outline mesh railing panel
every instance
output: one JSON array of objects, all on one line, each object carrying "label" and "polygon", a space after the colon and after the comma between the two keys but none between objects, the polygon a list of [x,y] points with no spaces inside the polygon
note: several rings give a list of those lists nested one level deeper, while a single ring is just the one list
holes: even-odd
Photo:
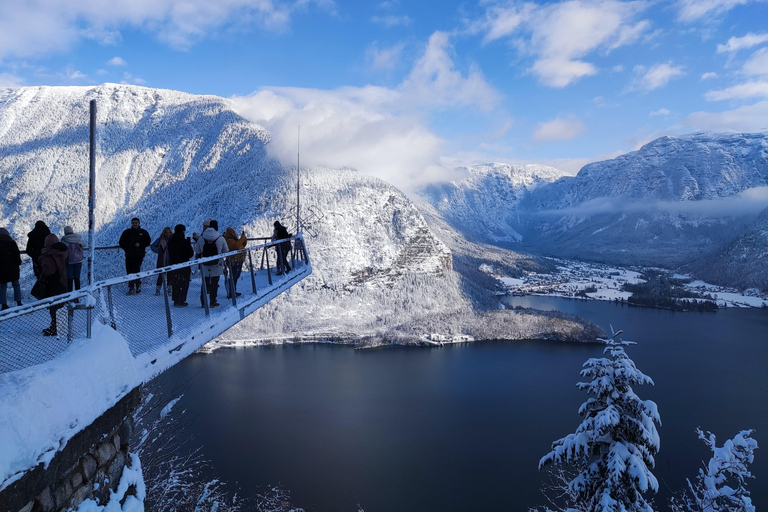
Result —
[{"label": "mesh railing panel", "polygon": [[[94,285],[90,301],[86,300],[89,292],[84,290],[30,303],[28,293],[34,282],[30,263],[23,287],[24,306],[0,312],[0,373],[14,371],[51,360],[66,349],[71,340],[85,336],[88,330],[86,303],[91,303],[91,320],[113,326],[127,341],[133,357],[151,352],[166,344],[171,336],[185,340],[185,334],[199,329],[202,322],[211,322],[206,313],[213,315],[218,311],[234,305],[229,293],[230,265],[236,268],[235,258],[244,260],[235,289],[239,294],[234,301],[241,303],[250,300],[281,279],[278,275],[277,247],[270,243],[221,256],[227,270],[219,277],[216,292],[217,307],[212,304],[211,289],[206,289],[207,309],[201,293],[203,286],[203,265],[190,261],[187,271],[178,268],[157,270],[150,275],[139,275],[140,293],[127,294],[134,279],[125,275],[123,255],[117,250],[109,249],[98,252],[94,275],[102,280]],[[303,265],[306,259],[302,239],[298,236],[288,256],[289,265]],[[174,283],[179,293],[180,274],[190,274],[185,298],[174,294]],[[148,254],[142,266],[142,272],[152,271],[155,259]],[[50,310],[55,308],[56,328],[52,329]],[[183,301],[189,304],[184,306],[173,303]],[[258,291],[254,296],[253,283]],[[249,261],[253,264],[253,278]],[[86,282],[85,267],[82,278]]]}]

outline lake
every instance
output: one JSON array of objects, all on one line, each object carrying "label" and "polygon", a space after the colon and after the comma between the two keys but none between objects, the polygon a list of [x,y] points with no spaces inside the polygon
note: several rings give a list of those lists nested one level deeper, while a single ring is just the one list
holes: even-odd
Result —
[{"label": "lake", "polygon": [[[210,473],[238,488],[242,495],[250,495],[266,485],[280,483],[291,491],[294,504],[315,511],[355,511],[358,503],[367,511],[429,511],[524,510],[546,502],[539,489],[545,477],[536,468],[553,441],[574,431],[580,422],[577,411],[588,395],[575,389],[584,360],[602,355],[601,345],[529,341],[521,342],[483,342],[435,348],[392,347],[359,351],[343,346],[312,344],[218,350],[212,354],[191,356],[164,374],[167,387],[196,376],[178,408],[196,419],[190,432],[211,464]],[[661,484],[656,507],[664,511],[669,489],[682,486],[711,455],[693,431],[697,426],[716,433],[719,445],[742,429],[753,428],[760,447],[751,469],[757,478],[748,483],[758,507],[768,499],[768,407],[768,311],[760,309],[730,309],[712,313],[681,313],[551,297],[507,297],[506,304],[566,311],[589,319],[609,330],[609,324],[624,331],[623,339],[638,342],[627,353],[656,384],[634,389],[642,399],[652,399],[659,405],[661,446],[654,472]]]}]

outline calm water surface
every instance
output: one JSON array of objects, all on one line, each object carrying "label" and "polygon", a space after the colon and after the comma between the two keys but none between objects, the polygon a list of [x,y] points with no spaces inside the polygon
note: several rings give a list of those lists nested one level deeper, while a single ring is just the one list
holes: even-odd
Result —
[{"label": "calm water surface", "polygon": [[[515,343],[487,342],[439,348],[390,348],[360,351],[325,344],[224,350],[190,357],[165,374],[168,387],[196,375],[182,403],[188,414],[198,416],[192,430],[216,476],[239,487],[242,494],[249,495],[259,487],[279,482],[292,491],[295,504],[316,511],[355,511],[358,503],[368,511],[427,511],[526,510],[545,501],[539,490],[542,480],[536,466],[553,441],[575,430],[580,421],[577,410],[587,396],[575,388],[583,361],[602,354],[601,346],[532,341]],[[508,303],[580,314],[609,330],[609,324],[626,332],[623,338],[639,342],[628,351],[640,369],[653,378],[655,385],[636,389],[641,398],[657,401],[662,419],[660,430],[662,445],[655,472],[662,485],[656,502],[666,501],[667,486],[680,487],[710,455],[693,430],[698,426],[713,431],[721,442],[745,428],[755,428],[759,444],[750,484],[755,502],[765,511],[768,496],[768,311],[732,309],[706,314],[631,308],[610,303],[542,297],[509,298]]]}]

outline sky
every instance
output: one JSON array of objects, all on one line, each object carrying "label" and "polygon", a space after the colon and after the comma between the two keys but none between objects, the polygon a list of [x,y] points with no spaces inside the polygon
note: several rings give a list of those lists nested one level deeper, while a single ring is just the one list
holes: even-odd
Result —
[{"label": "sky", "polygon": [[703,130],[750,132],[768,130],[768,0],[572,1],[549,2],[422,0],[349,1],[345,0],[32,0],[0,3],[0,87],[124,83],[232,98],[237,112],[272,131],[271,153],[286,164],[295,164],[299,126],[301,126],[301,164],[357,168],[408,189],[437,180],[455,178],[455,166],[492,162],[546,164],[573,174],[584,164],[632,151],[654,138]]}]

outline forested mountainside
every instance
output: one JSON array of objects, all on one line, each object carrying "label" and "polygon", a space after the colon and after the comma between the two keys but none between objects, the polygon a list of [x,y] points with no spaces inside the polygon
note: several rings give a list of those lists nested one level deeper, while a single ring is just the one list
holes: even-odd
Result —
[{"label": "forested mountainside", "polygon": [[[274,219],[280,219],[294,231],[296,171],[270,158],[265,148],[270,138],[268,131],[238,116],[227,99],[125,85],[107,84],[95,87],[36,87],[0,90],[0,220],[23,245],[35,220],[43,220],[58,234],[69,224],[82,233],[87,227],[88,125],[89,100],[97,99],[97,245],[114,245],[132,216],[138,216],[154,239],[164,226],[182,223],[197,231],[205,218],[216,218],[221,228],[245,229],[249,236],[270,236]],[[439,317],[454,319],[449,329],[460,332],[463,319],[474,318],[476,304],[463,292],[459,277],[452,270],[451,252],[430,230],[421,214],[399,190],[380,180],[352,170],[302,169],[302,205],[307,219],[311,208],[317,215],[311,224],[318,237],[306,239],[314,267],[313,275],[226,334],[229,339],[323,338],[396,337],[404,332],[410,341],[418,329],[435,329]],[[585,332],[578,323],[542,320],[527,322],[531,315],[517,315],[531,328],[518,336],[537,334],[574,339]]]},{"label": "forested mountainside", "polygon": [[[750,134],[723,134],[699,133],[678,137],[662,137],[635,151],[614,159],[587,165],[575,176],[539,182],[520,191],[519,180],[498,178],[493,187],[462,182],[453,185],[453,200],[447,201],[432,191],[449,188],[447,183],[424,191],[423,196],[441,211],[454,228],[492,243],[554,255],[618,263],[676,266],[727,243],[765,207],[765,189],[768,185],[768,132]],[[481,205],[469,212],[464,205]],[[514,197],[515,201],[505,201],[505,197]],[[469,197],[486,199],[469,201]]]},{"label": "forested mountainside", "polygon": [[753,288],[768,292],[768,208],[766,208],[736,239],[684,267],[685,270],[711,283],[737,287],[742,289]]}]

